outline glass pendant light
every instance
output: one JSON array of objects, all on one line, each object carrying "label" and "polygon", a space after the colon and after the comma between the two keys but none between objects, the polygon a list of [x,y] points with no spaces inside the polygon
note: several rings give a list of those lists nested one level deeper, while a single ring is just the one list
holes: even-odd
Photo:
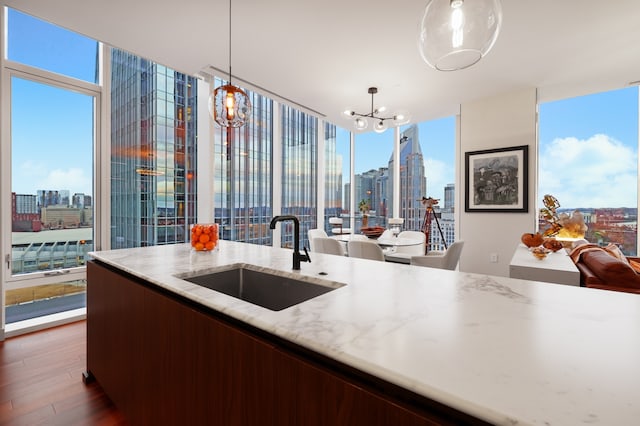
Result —
[{"label": "glass pendant light", "polygon": [[213,119],[222,127],[231,127],[235,128],[243,126],[248,120],[251,114],[251,103],[247,94],[240,88],[232,84],[231,61],[231,0],[229,0],[229,79],[228,83],[215,89],[213,93],[210,94],[208,106]]},{"label": "glass pendant light", "polygon": [[426,7],[421,23],[419,42],[419,51],[424,61],[433,68],[443,71],[452,71],[466,68],[476,63],[491,50],[498,36],[502,21],[502,12],[500,0],[430,0]]}]

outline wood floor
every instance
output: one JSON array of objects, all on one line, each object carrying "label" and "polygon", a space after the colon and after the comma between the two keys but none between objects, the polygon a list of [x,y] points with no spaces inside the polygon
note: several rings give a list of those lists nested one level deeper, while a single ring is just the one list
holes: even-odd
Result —
[{"label": "wood floor", "polygon": [[86,321],[80,321],[75,323],[43,331],[11,338],[0,343],[0,425],[83,425],[98,425],[103,426],[127,424],[96,382],[86,385],[82,381],[82,374],[86,368]]}]

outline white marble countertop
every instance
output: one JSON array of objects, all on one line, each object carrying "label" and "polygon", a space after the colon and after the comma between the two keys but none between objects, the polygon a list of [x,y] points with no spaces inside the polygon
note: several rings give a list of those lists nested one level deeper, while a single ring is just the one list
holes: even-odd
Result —
[{"label": "white marble countertop", "polygon": [[[193,253],[187,244],[93,252],[91,256],[207,306],[371,374],[494,424],[569,425],[585,424],[630,425],[640,423],[640,295],[465,273],[312,253],[312,263],[303,263],[300,271],[292,271],[292,251],[255,245],[221,241],[220,250],[210,253]],[[283,271],[286,275],[320,277],[319,272],[329,273],[323,278],[348,285],[303,303],[275,312],[178,279],[173,275],[212,270],[237,263],[244,263]]]}]

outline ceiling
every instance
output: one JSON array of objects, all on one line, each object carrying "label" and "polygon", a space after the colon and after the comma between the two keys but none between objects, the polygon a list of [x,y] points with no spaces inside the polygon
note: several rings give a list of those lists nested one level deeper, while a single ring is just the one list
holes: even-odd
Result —
[{"label": "ceiling", "polygon": [[[350,128],[350,122],[342,113],[346,108],[367,114],[372,106],[367,87],[378,86],[375,107],[385,105],[389,111],[408,110],[415,123],[458,113],[459,105],[500,93],[535,87],[543,101],[623,87],[640,79],[640,0],[597,1],[593,0],[503,0],[503,26],[493,50],[479,62],[468,69],[452,72],[441,72],[432,69],[421,60],[417,47],[418,29],[427,0],[403,0],[396,2],[377,0],[325,0],[312,2],[296,0],[233,0],[232,59],[234,80],[242,81],[247,88],[269,90],[268,95],[288,100],[326,118],[338,126]],[[163,64],[182,72],[195,75],[213,67],[226,72],[228,68],[228,0],[3,0],[6,5]]]}]

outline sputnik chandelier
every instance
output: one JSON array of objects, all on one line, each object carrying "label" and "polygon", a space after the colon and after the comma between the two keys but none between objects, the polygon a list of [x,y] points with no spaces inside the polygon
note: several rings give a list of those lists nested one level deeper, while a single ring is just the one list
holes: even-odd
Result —
[{"label": "sputnik chandelier", "polygon": [[406,124],[411,120],[408,114],[403,112],[398,112],[390,116],[384,116],[378,115],[386,109],[384,107],[374,108],[374,96],[379,90],[375,87],[370,87],[367,92],[371,95],[371,113],[363,114],[350,110],[344,111],[344,114],[350,117],[355,117],[354,124],[355,129],[360,131],[364,130],[368,127],[369,121],[373,121],[373,130],[378,133],[384,132],[388,127],[388,121],[392,122],[394,126]]}]

